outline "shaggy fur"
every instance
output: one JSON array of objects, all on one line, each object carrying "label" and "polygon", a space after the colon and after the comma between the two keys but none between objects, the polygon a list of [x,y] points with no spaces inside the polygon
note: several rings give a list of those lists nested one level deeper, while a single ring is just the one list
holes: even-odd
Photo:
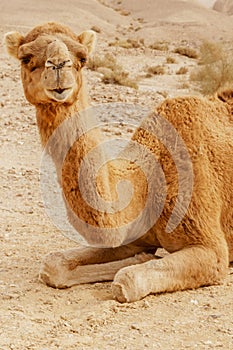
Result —
[{"label": "shaggy fur", "polygon": [[[142,123],[157,123],[157,115],[164,117],[173,125],[184,141],[191,157],[194,175],[194,183],[191,201],[187,211],[180,224],[170,233],[166,232],[166,226],[175,204],[178,191],[177,170],[168,150],[141,125],[131,138],[151,151],[161,164],[167,182],[167,195],[162,213],[154,226],[142,237],[132,243],[120,246],[125,240],[125,231],[119,230],[117,239],[110,236],[108,243],[116,248],[99,248],[82,247],[64,252],[52,253],[46,256],[40,272],[40,279],[51,286],[61,288],[83,283],[107,280],[113,280],[112,290],[115,298],[121,302],[130,302],[144,298],[147,294],[188,289],[222,282],[227,273],[229,261],[233,261],[233,192],[232,188],[233,178],[232,166],[233,152],[233,89],[226,89],[211,100],[195,97],[167,99]],[[55,23],[49,23],[35,28],[25,37],[16,32],[6,34],[5,40],[9,54],[22,60],[22,79],[26,97],[37,109],[37,120],[43,147],[50,137],[63,120],[88,106],[82,74],[82,68],[95,41],[94,33],[90,31],[77,35],[67,28]],[[85,221],[97,227],[114,227],[131,221],[144,206],[147,194],[146,179],[137,165],[118,160],[105,168],[99,175],[97,182],[99,191],[104,198],[112,201],[116,199],[115,186],[121,176],[130,180],[134,184],[135,196],[127,209],[115,215],[111,215],[92,210],[83,200],[77,184],[77,167],[87,152],[101,142],[101,135],[97,129],[81,138],[72,148],[67,156],[59,179],[66,198],[74,212]],[[159,247],[165,248],[170,254],[159,260],[153,255]],[[94,244],[96,239],[89,232],[83,233],[89,243]],[[61,152],[66,140],[64,135],[60,139],[57,153]],[[60,68],[59,82],[55,73],[61,62],[65,66]],[[102,236],[99,240],[106,241],[108,236]],[[75,227],[73,216],[69,213],[71,221]],[[51,70],[52,64],[57,69]],[[150,210],[154,211],[152,202]]]}]

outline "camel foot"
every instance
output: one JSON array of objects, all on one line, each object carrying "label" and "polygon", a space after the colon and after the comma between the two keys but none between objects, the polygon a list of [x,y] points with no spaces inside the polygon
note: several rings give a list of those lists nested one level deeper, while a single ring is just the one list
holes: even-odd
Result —
[{"label": "camel foot", "polygon": [[143,285],[143,281],[140,281],[140,274],[141,273],[137,274],[137,265],[134,266],[132,266],[121,269],[116,275],[112,284],[112,291],[114,298],[118,301],[122,303],[128,303],[140,300],[144,297],[150,293],[146,290],[145,285]]},{"label": "camel foot", "polygon": [[67,260],[66,260],[64,255],[60,252],[54,252],[56,253],[51,253],[45,256],[44,260],[41,267],[39,274],[39,280],[49,286],[55,288],[60,288],[60,289],[69,287],[69,283],[68,285],[66,278],[69,271],[69,265]]}]

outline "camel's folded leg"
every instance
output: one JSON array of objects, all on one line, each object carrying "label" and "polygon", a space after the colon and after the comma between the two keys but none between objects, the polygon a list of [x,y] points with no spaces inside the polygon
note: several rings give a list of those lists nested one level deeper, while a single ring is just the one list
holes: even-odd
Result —
[{"label": "camel's folded leg", "polygon": [[148,261],[143,264],[124,268],[117,273],[114,279],[112,286],[113,295],[119,302],[130,302],[138,300],[151,293],[170,292],[180,290],[196,288],[206,285],[210,285],[220,283],[227,273],[228,261],[228,254],[226,245],[222,244],[217,254],[213,249],[199,246],[192,246],[166,256],[159,260]]},{"label": "camel's folded leg", "polygon": [[[45,257],[40,270],[39,279],[49,285],[54,287],[61,288],[67,287],[72,285],[71,282],[67,283],[67,276],[75,272],[76,267],[84,265],[88,265],[104,263],[115,261],[127,258],[133,256],[138,253],[143,251],[143,249],[139,247],[133,247],[130,245],[126,246],[107,249],[100,249],[88,247],[80,247],[59,252],[48,253]],[[78,278],[79,274],[77,272],[77,277],[73,284],[78,284],[80,283]]]},{"label": "camel's folded leg", "polygon": [[64,288],[79,284],[102,281],[112,281],[116,273],[121,269],[127,266],[137,264],[143,263],[156,257],[153,254],[141,253],[132,257],[124,259],[106,263],[85,265],[79,265],[72,269],[68,269],[66,265],[63,265],[61,260],[57,257],[52,261],[48,265],[44,264],[41,269],[39,277],[41,281],[53,287],[58,288]]},{"label": "camel's folded leg", "polygon": [[45,256],[44,263],[48,265],[55,260],[58,263],[62,263],[63,267],[65,265],[70,269],[72,269],[79,265],[84,265],[104,263],[124,259],[133,256],[136,254],[147,251],[151,252],[151,251],[155,252],[157,248],[149,247],[137,246],[132,244],[128,244],[128,245],[116,247],[117,248],[98,248],[86,247],[80,246],[80,247],[63,251],[49,253],[49,254]]}]

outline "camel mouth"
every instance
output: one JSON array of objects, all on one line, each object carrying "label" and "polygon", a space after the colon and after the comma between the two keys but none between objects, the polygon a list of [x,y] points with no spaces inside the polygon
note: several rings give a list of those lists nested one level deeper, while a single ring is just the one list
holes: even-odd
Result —
[{"label": "camel mouth", "polygon": [[53,100],[57,101],[58,102],[63,102],[67,100],[70,96],[73,90],[72,87],[68,87],[70,88],[59,88],[50,90],[48,89],[45,90],[47,96]]}]

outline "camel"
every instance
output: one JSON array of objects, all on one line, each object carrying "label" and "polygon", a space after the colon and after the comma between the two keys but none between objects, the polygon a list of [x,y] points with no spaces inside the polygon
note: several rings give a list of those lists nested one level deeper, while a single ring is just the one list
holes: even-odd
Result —
[{"label": "camel", "polygon": [[[148,191],[146,179],[138,164],[133,161],[129,163],[124,159],[117,159],[102,168],[96,180],[99,193],[107,202],[116,201],[117,195],[115,188],[120,176],[130,179],[134,187],[134,196],[128,206],[115,215],[94,209],[83,200],[77,180],[77,170],[81,165],[81,161],[89,151],[102,142],[101,130],[95,128],[80,137],[71,147],[61,166],[61,155],[67,139],[66,132],[57,138],[58,142],[54,146],[53,159],[58,171],[58,180],[68,203],[67,210],[70,222],[76,227],[76,214],[93,227],[106,229],[97,237],[89,229],[83,232],[87,245],[65,251],[50,253],[44,259],[39,276],[40,280],[50,286],[57,288],[66,288],[77,284],[104,281],[112,281],[112,289],[113,297],[120,302],[131,302],[139,300],[150,294],[197,288],[222,283],[227,274],[229,263],[233,261],[233,173],[232,169],[233,149],[233,89],[227,88],[210,99],[194,96],[178,97],[165,100],[150,114],[134,132],[132,140],[150,151],[160,164],[166,181],[166,194],[162,211],[153,226],[135,240],[127,238],[136,227],[127,226],[127,231],[123,225],[132,221],[143,208]],[[9,54],[21,61],[21,76],[26,99],[36,107],[36,117],[42,145],[45,149],[50,139],[62,123],[74,115],[87,110],[89,105],[83,74],[83,68],[94,48],[96,39],[94,31],[86,31],[77,35],[69,28],[63,25],[51,22],[35,27],[25,36],[16,31],[5,34],[5,43]],[[171,156],[172,149],[168,150],[161,141],[146,129],[145,125],[155,125],[162,133],[159,116],[173,125],[184,142],[191,160],[193,177],[192,193],[187,209],[178,225],[169,232],[166,228],[178,196],[178,179],[176,165]],[[151,171],[152,181],[155,181],[155,199],[149,203],[148,216],[143,219],[148,219],[161,196],[158,177]],[[155,254],[158,248],[163,248],[169,253],[158,260]],[[181,151],[178,160],[185,169],[185,162]],[[107,231],[117,226],[116,234],[108,235]],[[133,147],[129,146],[126,151],[130,154]],[[99,158],[104,161],[104,149]],[[92,171],[91,166],[86,176],[90,176]]]}]

